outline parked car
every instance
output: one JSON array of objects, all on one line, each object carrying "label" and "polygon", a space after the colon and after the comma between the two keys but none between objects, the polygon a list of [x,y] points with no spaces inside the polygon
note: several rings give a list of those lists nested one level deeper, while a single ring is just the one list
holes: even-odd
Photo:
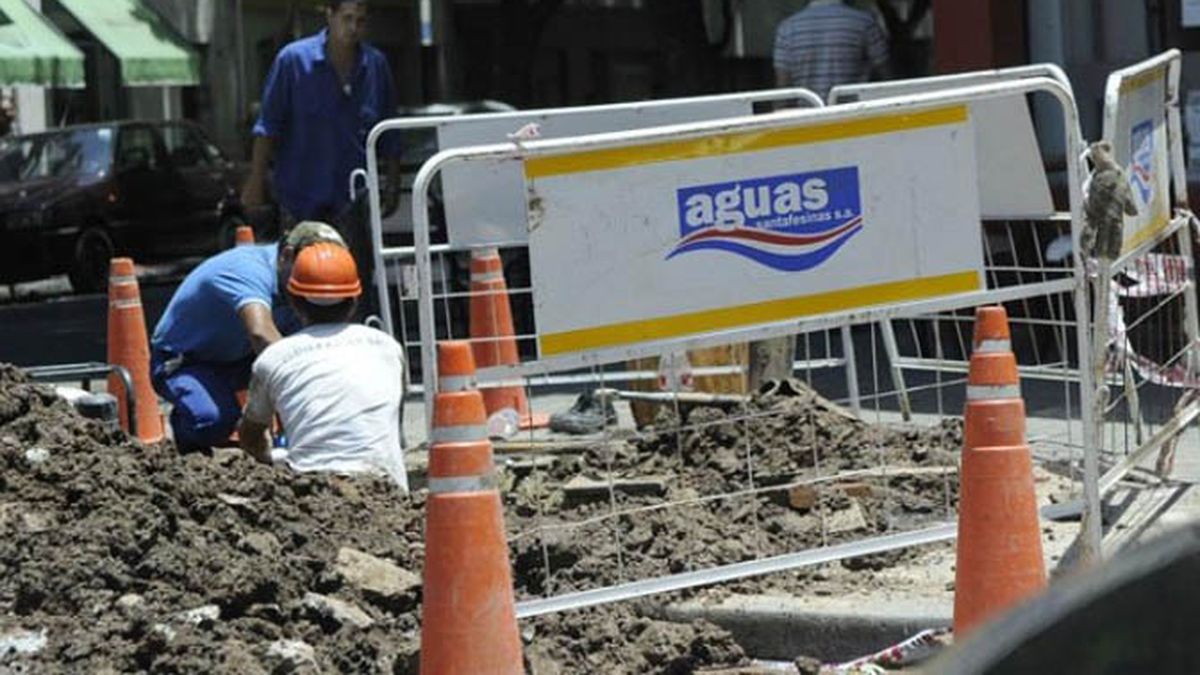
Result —
[{"label": "parked car", "polygon": [[14,283],[65,272],[76,292],[96,291],[105,287],[109,259],[115,255],[131,255],[142,262],[213,253],[233,245],[236,228],[250,220],[269,235],[277,222],[273,205],[247,214],[237,199],[245,170],[226,158],[197,125],[185,121],[139,122],[130,121],[71,126],[36,134],[0,139],[0,282]]}]

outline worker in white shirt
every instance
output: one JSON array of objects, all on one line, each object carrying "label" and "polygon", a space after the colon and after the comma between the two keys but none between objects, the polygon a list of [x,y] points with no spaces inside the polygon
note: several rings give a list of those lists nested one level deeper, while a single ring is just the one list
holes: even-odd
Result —
[{"label": "worker in white shirt", "polygon": [[385,472],[404,490],[408,489],[401,444],[400,407],[404,392],[404,356],[401,346],[385,332],[350,322],[362,289],[354,259],[345,247],[329,241],[308,246],[297,255],[287,286],[289,299],[305,328],[267,347],[253,363],[249,394],[239,429],[241,447],[260,462],[273,462],[268,431],[277,412],[289,443],[285,452],[276,451],[276,458],[295,470],[342,473]]}]

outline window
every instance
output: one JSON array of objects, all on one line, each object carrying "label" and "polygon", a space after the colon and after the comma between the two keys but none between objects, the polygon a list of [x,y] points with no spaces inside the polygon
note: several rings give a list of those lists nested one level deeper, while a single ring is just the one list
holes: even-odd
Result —
[{"label": "window", "polygon": [[173,166],[180,168],[206,167],[217,163],[221,156],[219,150],[205,139],[196,129],[183,125],[169,125],[162,128],[163,136],[167,154]]},{"label": "window", "polygon": [[0,142],[0,182],[33,180],[52,177],[89,176],[104,176],[110,167],[112,128],[95,128],[62,133],[52,133],[10,138]]},{"label": "window", "polygon": [[117,169],[128,169],[139,168],[153,170],[158,169],[158,159],[154,133],[148,127],[134,127],[124,129],[121,134],[117,154]]}]

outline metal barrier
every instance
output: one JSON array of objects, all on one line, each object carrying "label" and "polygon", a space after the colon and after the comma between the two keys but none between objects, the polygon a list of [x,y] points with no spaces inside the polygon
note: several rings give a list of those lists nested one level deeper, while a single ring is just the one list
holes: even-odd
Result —
[{"label": "metal barrier", "polygon": [[[410,275],[416,247],[384,246],[384,226],[378,180],[378,141],[388,132],[424,130],[437,132],[440,149],[458,147],[469,138],[491,138],[498,141],[527,124],[540,124],[542,136],[656,126],[690,120],[717,119],[751,113],[756,105],[782,105],[793,101],[819,108],[823,103],[815,93],[802,88],[785,88],[732,94],[557,109],[520,111],[464,116],[442,116],[385,120],[374,128],[368,140],[368,169],[352,173],[348,186],[352,195],[360,178],[365,181],[369,189],[371,235],[375,254],[374,281],[379,293],[381,318],[387,330],[400,338],[409,353],[420,348],[420,338],[412,329],[405,310],[417,305],[417,285]],[[512,209],[494,209],[495,202],[523,199],[520,191],[503,191],[512,184],[506,177],[485,173],[464,176],[465,180],[478,179],[499,199],[478,200],[445,215],[451,242],[430,246],[434,269],[440,272],[434,299],[444,338],[465,338],[466,325],[460,307],[470,296],[464,290],[455,291],[454,285],[465,279],[465,265],[459,264],[458,255],[481,245],[499,247],[519,256],[525,251],[525,240],[503,225],[481,226],[480,222]],[[519,319],[529,315],[530,289],[525,281],[509,279],[509,293]],[[620,369],[609,373],[608,382],[632,382],[658,379],[656,371]],[[536,387],[598,380],[594,375],[580,374],[564,376],[546,376],[529,382]],[[731,373],[730,367],[696,368],[697,377]],[[837,356],[821,360],[826,367],[841,367],[846,364]],[[518,334],[515,339],[524,344],[535,336]],[[419,382],[410,391],[424,391],[423,372]]]},{"label": "metal barrier", "polygon": [[1098,482],[1101,495],[1110,493],[1126,475],[1141,465],[1155,449],[1160,452],[1156,470],[1162,477],[1170,474],[1177,437],[1200,416],[1197,340],[1200,335],[1195,284],[1194,240],[1190,226],[1197,221],[1187,205],[1187,184],[1179,106],[1180,51],[1173,50],[1111,74],[1107,81],[1103,138],[1112,144],[1116,162],[1126,170],[1138,215],[1125,217],[1122,254],[1114,261],[1097,260],[1093,284],[1096,352],[1107,356],[1094,364],[1097,379],[1107,383],[1096,395],[1095,433],[1108,468]]},{"label": "metal barrier", "polygon": [[[41,382],[67,382],[82,381],[83,389],[88,389],[92,378],[116,375],[122,382],[127,410],[136,411],[136,393],[130,373],[124,366],[97,362],[84,362],[82,363],[59,364],[29,367],[23,369],[31,379]],[[137,436],[137,424],[136,415],[130,414],[128,422],[128,433],[132,438]]]},{"label": "metal barrier", "polygon": [[[677,508],[682,512],[732,500],[752,500],[743,525],[754,527],[758,502],[764,495],[806,486],[822,489],[843,480],[878,480],[883,496],[912,477],[887,465],[887,450],[881,444],[865,452],[876,460],[872,468],[822,471],[820,453],[812,452],[816,475],[775,483],[759,483],[755,457],[764,447],[752,438],[758,425],[778,423],[779,414],[743,408],[718,422],[686,424],[680,416],[671,432],[680,450],[679,472],[687,470],[683,449],[687,436],[720,425],[745,429],[744,477],[720,492],[652,503],[629,503],[615,488],[614,472],[623,459],[603,451],[596,469],[606,476],[607,512],[574,521],[553,516],[540,507],[534,521],[515,519],[514,546],[545,561],[541,593],[547,597],[522,603],[519,612],[524,616],[687,587],[953,538],[951,466],[932,467],[927,480],[944,481],[942,520],[901,532],[909,518],[885,497],[878,529],[873,536],[846,541],[820,511],[822,548],[773,554],[765,550],[748,563],[722,559],[702,570],[625,575],[633,554],[624,550],[633,522],[649,514]],[[532,358],[517,365],[480,371],[480,381],[491,385],[529,382],[563,370],[589,369],[603,382],[606,364],[676,350],[801,333],[806,335],[863,323],[870,331],[871,388],[864,400],[873,400],[877,421],[884,421],[883,400],[896,394],[883,388],[875,357],[884,338],[876,326],[888,319],[919,316],[940,325],[948,312],[992,302],[1018,303],[1054,296],[1062,330],[1054,344],[1057,358],[1039,365],[1060,370],[1064,382],[1075,375],[1066,371],[1072,350],[1066,324],[1067,296],[1084,329],[1074,331],[1074,362],[1090,363],[1087,291],[1083,267],[1075,256],[1054,271],[1044,265],[1037,276],[1023,272],[1021,261],[998,261],[997,248],[978,248],[979,270],[967,285],[916,296],[809,312],[786,307],[793,314],[730,323],[746,313],[673,334],[654,334],[642,341],[610,342],[587,333],[580,348],[570,327],[544,325],[535,311],[538,326],[522,336],[539,349]],[[435,293],[435,260],[447,261],[430,243],[426,191],[442,169],[457,165],[493,166],[519,164],[541,176],[551,175],[563,157],[618,158],[651,150],[673,152],[680,146],[722,148],[735,153],[739,143],[783,136],[803,137],[813,129],[862,129],[882,120],[966,119],[966,104],[1042,91],[1061,105],[1068,157],[1081,157],[1083,149],[1072,92],[1056,79],[1034,77],[838,107],[575,138],[503,144],[443,151],[423,166],[414,183],[415,278],[404,283],[415,288],[419,309],[424,382],[437,382],[432,350],[437,333],[436,313],[449,311],[455,294]],[[551,550],[564,532],[614,538],[618,575],[598,588],[578,588],[561,584],[553,569]],[[1092,439],[1089,368],[1077,369],[1081,381],[1079,406],[1087,504],[1098,511],[1097,495],[1087,489],[1099,477]],[[531,197],[530,229],[538,239],[562,220],[547,221],[544,210],[563,206],[539,187]],[[1071,218],[1057,220],[1056,228],[1079,238],[1071,223],[1081,223],[1080,164],[1067,165]],[[565,299],[546,298],[546,286],[538,282],[541,239],[533,243],[533,281],[528,293],[539,312]],[[385,261],[408,253],[378,248],[377,275]],[[939,393],[962,385],[952,378],[933,384],[929,390]],[[608,434],[596,447],[629,442]],[[888,175],[908,179],[906,168],[895,164]],[[374,149],[369,146],[370,175],[376,175]],[[934,345],[943,341],[940,327],[931,334]],[[383,292],[387,281],[376,277]],[[601,309],[585,303],[588,312]]]},{"label": "metal barrier", "polygon": [[[1095,407],[1090,416],[1094,430],[1083,429],[1084,447],[1097,447],[1095,463],[1105,465],[1104,475],[1084,482],[1088,506],[1083,549],[1090,558],[1101,553],[1100,499],[1157,449],[1160,453],[1158,471],[1168,473],[1178,435],[1200,416],[1194,391],[1200,381],[1196,374],[1197,307],[1194,286],[1194,250],[1188,224],[1195,221],[1186,203],[1187,190],[1179,112],[1179,52],[1173,50],[1112,74],[1106,89],[1104,138],[1113,144],[1118,162],[1152,199],[1145,199],[1140,215],[1127,221],[1125,249],[1116,262],[1093,261],[1093,276],[1109,281],[1092,285],[1092,353],[1109,355],[1086,363],[1070,354],[1068,333],[1075,331],[1081,306],[1062,302],[1062,295],[1025,299],[1009,309],[1024,379],[1062,380],[1070,411],[1071,382],[1081,382],[1080,405]],[[986,218],[984,246],[995,285],[1061,276],[1061,260],[1073,252],[1066,244],[1071,220],[1066,213],[1036,218]],[[910,409],[903,371],[965,372],[967,353],[961,327],[966,317],[942,316],[884,322],[881,327],[903,411]],[[1031,66],[997,71],[930,78],[929,84],[942,86],[1043,75],[1066,81],[1057,66]],[[925,81],[851,85],[831,92],[831,102],[868,95],[904,94]],[[948,358],[944,342],[932,347],[922,337],[932,332],[940,335],[946,323],[954,326]],[[1065,438],[1052,440],[1066,448],[1079,449],[1070,425]],[[908,330],[903,350],[897,346],[896,325]],[[1097,384],[1096,392],[1086,392],[1085,379]],[[991,264],[1010,255],[1009,264]],[[1099,467],[1086,470],[1089,477],[1099,473]]]},{"label": "metal barrier", "polygon": [[[432,179],[443,166],[463,162],[513,162],[566,148],[599,149],[619,147],[622,142],[655,140],[701,134],[707,130],[723,130],[725,126],[688,125],[661,130],[598,135],[563,141],[536,141],[521,146],[501,145],[441,152],[423,167],[414,186],[414,214],[416,246],[417,280],[422,299],[422,327],[423,368],[426,373],[434,374],[431,343],[433,336],[433,294],[430,255],[434,250],[428,243],[428,218],[424,193]],[[907,100],[889,100],[848,106],[850,116],[950,101],[969,100],[1040,91],[1051,93],[1064,104],[1070,148],[1076,157],[1082,154],[1075,109],[1070,91],[1054,80],[1035,78],[1024,81],[966,88],[949,93],[936,93],[914,96]],[[647,350],[622,350],[582,356],[539,360],[480,374],[481,380],[491,380],[497,377],[519,377],[544,373],[548,367],[586,367],[602,362],[605,357],[615,360],[660,352],[664,345],[655,345]],[[848,320],[858,322],[873,315],[888,316],[903,315],[903,310],[890,309],[870,309],[837,319],[812,320],[815,328],[840,326]],[[716,334],[704,335],[671,342],[678,347],[706,346],[742,336],[731,330]],[[846,112],[827,110],[777,114],[773,120],[790,118],[819,120],[842,117]],[[1075,286],[1071,279],[1034,284],[1040,292],[1056,292]],[[797,327],[788,323],[765,331],[755,331],[752,337],[763,338],[788,334]],[[945,304],[966,307],[973,303],[927,301],[913,305],[920,309]],[[1071,180],[1072,213],[1078,210],[1078,186]],[[399,253],[381,249],[378,254],[380,260]],[[1072,178],[1078,175],[1078,165],[1072,164],[1067,167]],[[754,121],[745,123],[749,129],[755,123],[769,128],[769,123]],[[384,123],[373,132],[373,137],[386,128]],[[1020,296],[1020,292],[1009,295],[1014,298]]]},{"label": "metal barrier", "polygon": [[[1043,253],[1052,242],[1069,241],[1070,214],[1057,213],[1051,199],[1044,164],[1037,147],[1025,95],[992,101],[972,109],[982,120],[975,130],[977,150],[980,154],[985,255],[989,269],[989,285],[993,287],[1025,283],[1025,277],[1046,280],[1063,276],[1062,260],[1069,258],[1070,248],[1060,246],[1059,259],[1049,262]],[[961,324],[971,318],[948,315],[938,319],[904,319],[880,325],[901,407],[907,418],[912,414],[904,370],[933,371],[948,369],[965,372],[967,355]],[[1025,377],[1062,377],[1056,359],[1067,359],[1060,330],[1073,330],[1074,318],[1060,306],[1060,298],[1025,299],[1008,313],[1020,340],[1025,338],[1029,358],[1024,359],[1022,372]],[[841,85],[830,91],[830,105],[966,86],[1043,77],[1054,79],[1070,89],[1070,83],[1062,69],[1052,63],[916,79]],[[929,345],[928,334],[939,331],[939,322],[953,326],[948,355],[943,345]],[[896,327],[909,338],[901,351]]]}]

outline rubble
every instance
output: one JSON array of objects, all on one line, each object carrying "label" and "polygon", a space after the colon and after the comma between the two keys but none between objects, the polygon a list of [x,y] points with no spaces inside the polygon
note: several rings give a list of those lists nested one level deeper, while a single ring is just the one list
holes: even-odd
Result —
[{"label": "rubble", "polygon": [[[143,445],[100,423],[82,418],[49,388],[27,382],[16,369],[0,364],[0,636],[21,647],[0,654],[0,672],[45,673],[74,672],[417,673],[423,496],[400,494],[386,478],[344,479],[263,466],[238,452],[179,455],[169,444]],[[652,650],[656,664],[635,672],[661,672],[672,663],[720,665],[745,658],[726,633],[710,626],[700,629],[639,617],[634,606],[624,605],[604,609],[605,625],[594,625],[584,616],[537,619],[521,623],[537,633],[537,642],[526,647],[550,673],[627,672],[624,663],[646,663],[641,651]],[[671,635],[644,645],[624,638],[626,626]],[[31,515],[53,525],[35,533],[26,526]],[[46,461],[28,461],[27,449],[46,448]],[[711,641],[722,649],[706,652],[697,643]]]},{"label": "rubble", "polygon": [[[81,417],[48,388],[26,382],[14,368],[0,366],[0,635],[19,628],[48,636],[38,651],[0,656],[0,668],[35,673],[80,670],[96,672],[417,672],[424,493],[401,494],[383,477],[339,478],[259,465],[239,452],[179,455],[170,444],[143,445],[101,423]],[[669,426],[625,442],[604,442],[508,479],[504,495],[517,595],[526,598],[739,561],[782,548],[791,550],[895,527],[894,519],[935,519],[955,497],[954,453],[961,432],[953,424],[928,430],[877,427],[854,420],[801,388],[751,402],[752,425],[740,410],[692,412],[697,428],[677,435]],[[659,620],[637,601],[521,621],[531,672],[685,673],[707,668],[744,666],[747,657],[727,632],[709,624],[677,624]],[[610,466],[622,484],[652,481],[650,492],[617,491],[609,498],[567,504],[562,487],[577,477],[608,483],[602,468]],[[862,471],[861,478],[812,483],[814,499],[791,505],[787,489],[732,499],[709,499],[721,493],[800,482],[834,471]],[[716,589],[769,588],[802,592],[813,580],[804,573],[766,577]],[[567,530],[532,533],[539,524],[577,522],[620,509],[651,508],[665,500],[678,504]],[[894,556],[866,565],[856,583],[870,584],[874,570],[900,559]],[[884,481],[870,475],[883,464],[894,469]],[[746,473],[746,447],[754,453],[754,476]],[[45,448],[47,456],[30,461],[30,448]]]}]

